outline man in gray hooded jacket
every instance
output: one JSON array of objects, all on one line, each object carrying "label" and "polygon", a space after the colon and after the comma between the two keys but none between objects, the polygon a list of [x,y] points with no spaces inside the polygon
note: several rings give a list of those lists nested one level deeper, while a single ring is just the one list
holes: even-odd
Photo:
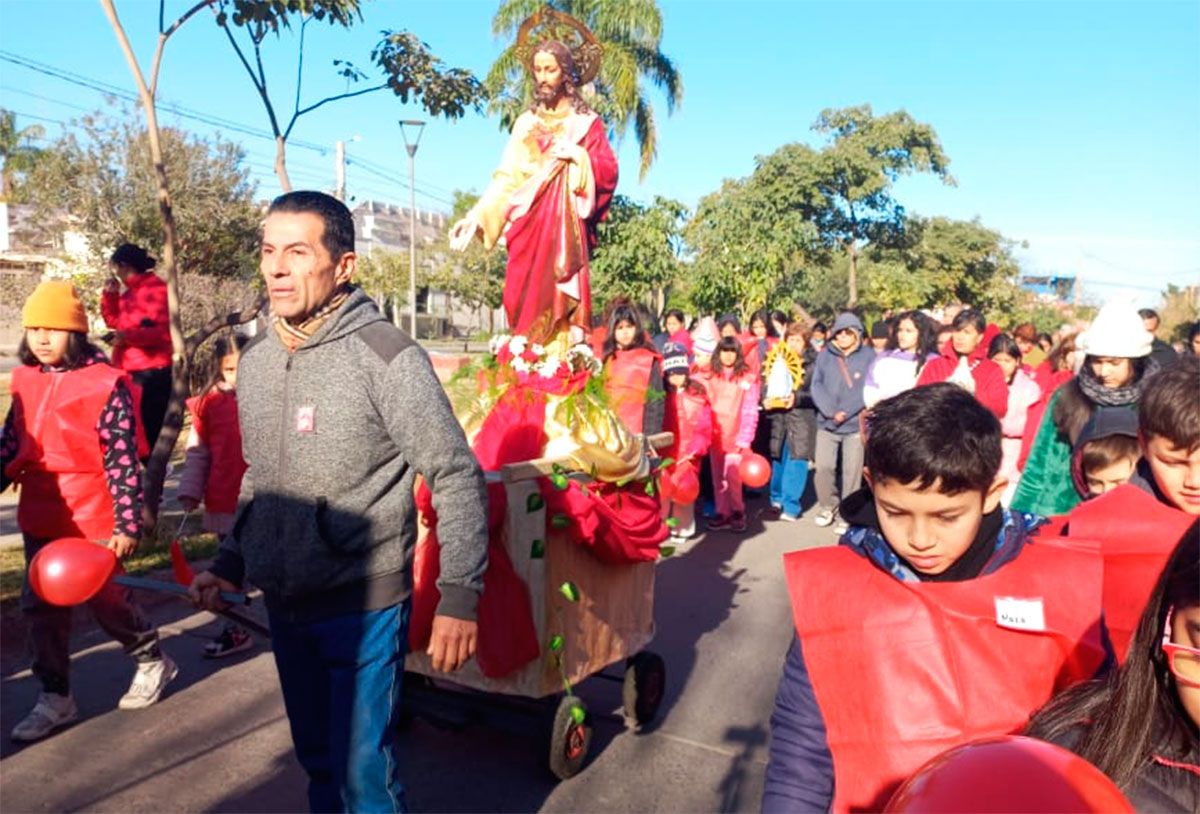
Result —
[{"label": "man in gray hooded jacket", "polygon": [[481,472],[424,351],[383,316],[370,298],[349,284],[355,267],[353,218],[342,203],[321,192],[292,192],[274,200],[263,228],[261,263],[274,323],[244,350],[239,364],[238,408],[247,470],[233,531],[223,542],[210,570],[196,577],[191,593],[200,604],[213,609],[221,603],[216,593],[248,581],[262,588],[271,622],[272,644],[297,756],[309,775],[309,803],[314,811],[399,811],[405,808],[395,744],[412,583],[411,570],[416,534],[414,482],[418,472],[429,483],[439,520],[441,598],[428,647],[435,669],[456,670],[475,652],[475,612],[486,562],[486,496]]},{"label": "man in gray hooded jacket", "polygon": [[[860,416],[864,409],[864,386],[869,368],[875,356],[874,349],[863,343],[864,326],[854,313],[844,312],[837,317],[830,332],[831,341],[816,358],[811,386],[812,399],[818,412],[815,457],[815,486],[818,508],[814,521],[819,526],[828,526],[835,522],[838,501],[861,488],[864,449],[860,429]],[[841,452],[841,492],[835,492],[835,472]],[[838,532],[845,531],[845,524],[839,522]]]}]

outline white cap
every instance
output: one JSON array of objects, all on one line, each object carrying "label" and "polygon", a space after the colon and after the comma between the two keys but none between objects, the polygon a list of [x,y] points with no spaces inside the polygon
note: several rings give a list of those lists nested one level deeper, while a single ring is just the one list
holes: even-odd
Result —
[{"label": "white cap", "polygon": [[1087,355],[1128,358],[1138,358],[1150,355],[1154,336],[1144,327],[1142,319],[1132,303],[1115,301],[1103,306],[1087,330],[1081,333],[1077,341],[1077,348]]}]

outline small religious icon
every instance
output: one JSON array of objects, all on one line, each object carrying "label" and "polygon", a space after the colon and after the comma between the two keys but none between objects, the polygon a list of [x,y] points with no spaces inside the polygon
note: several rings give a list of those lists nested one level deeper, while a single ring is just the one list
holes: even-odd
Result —
[{"label": "small religious icon", "polygon": [[763,368],[766,372],[763,405],[765,409],[786,409],[790,403],[790,398],[803,383],[804,367],[802,358],[784,342],[780,341],[770,350],[765,358]]}]

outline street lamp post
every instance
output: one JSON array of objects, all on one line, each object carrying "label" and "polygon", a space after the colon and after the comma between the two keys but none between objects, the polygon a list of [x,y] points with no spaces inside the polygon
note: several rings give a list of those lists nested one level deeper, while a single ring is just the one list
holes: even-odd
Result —
[{"label": "street lamp post", "polygon": [[[411,307],[410,318],[410,333],[413,339],[417,339],[417,318],[416,273],[415,269],[416,255],[415,245],[416,235],[415,196],[415,156],[425,123],[420,120],[400,120],[400,126],[409,160],[410,190],[410,270],[409,295]],[[413,136],[411,140],[408,135],[407,127],[413,128]]]}]

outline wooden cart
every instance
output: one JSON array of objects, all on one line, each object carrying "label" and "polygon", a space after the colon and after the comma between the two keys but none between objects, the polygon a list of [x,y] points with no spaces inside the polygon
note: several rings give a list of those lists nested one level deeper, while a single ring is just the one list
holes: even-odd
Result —
[{"label": "wooden cart", "polygon": [[[536,479],[550,473],[555,462],[543,459],[507,465],[488,479],[504,483],[508,502],[504,541],[514,567],[529,588],[533,618],[543,654],[512,674],[499,679],[484,676],[473,659],[446,681],[448,675],[434,671],[425,652],[410,653],[407,657],[404,708],[416,715],[445,704],[481,702],[479,693],[523,699],[558,699],[550,733],[549,768],[561,780],[581,771],[590,745],[592,725],[583,701],[569,691],[563,679],[573,685],[593,675],[610,678],[601,672],[612,665],[623,662],[623,708],[627,721],[638,726],[654,719],[665,690],[665,666],[661,657],[643,648],[655,637],[653,605],[655,562],[618,566],[603,563],[561,531],[549,528]],[[573,603],[559,589],[567,581],[577,586],[579,599]],[[663,433],[647,439],[656,449],[671,443],[671,434]],[[562,636],[562,647],[557,659],[547,646],[553,637]]]}]

